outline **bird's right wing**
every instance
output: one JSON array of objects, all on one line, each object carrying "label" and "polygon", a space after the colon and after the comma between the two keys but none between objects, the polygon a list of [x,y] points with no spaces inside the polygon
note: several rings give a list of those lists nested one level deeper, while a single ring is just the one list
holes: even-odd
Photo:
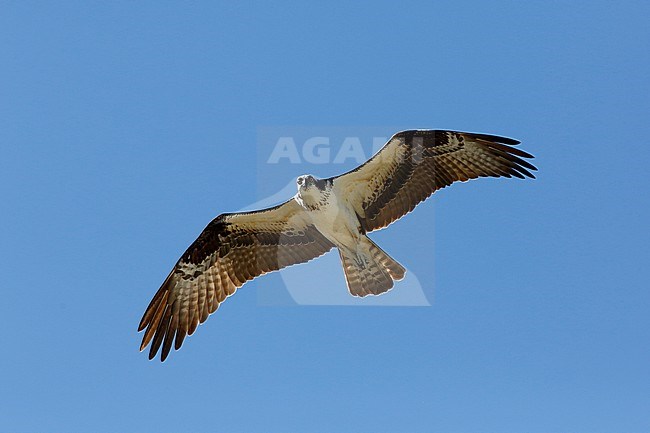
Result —
[{"label": "bird's right wing", "polygon": [[173,342],[176,350],[180,348],[186,335],[191,335],[223,301],[247,281],[261,275],[295,264],[306,262],[329,251],[334,246],[311,223],[301,206],[293,198],[283,204],[267,209],[251,212],[223,214],[213,220],[181,257],[151,301],[142,318],[138,330],[146,329],[140,349],[141,351],[152,341],[148,358],[153,359],[162,344],[161,361],[165,360],[169,353]]}]

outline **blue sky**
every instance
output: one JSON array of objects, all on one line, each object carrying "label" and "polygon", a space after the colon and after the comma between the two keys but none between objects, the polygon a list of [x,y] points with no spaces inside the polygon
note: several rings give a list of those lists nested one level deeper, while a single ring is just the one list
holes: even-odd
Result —
[{"label": "blue sky", "polygon": [[[0,430],[15,432],[288,432],[647,432],[650,428],[650,322],[648,200],[650,35],[648,2],[431,2],[251,3],[69,2],[5,2],[0,8],[0,193],[2,328]],[[440,128],[492,133],[519,138],[540,169],[537,180],[484,179],[450,187],[374,239],[418,277],[431,307],[300,306],[287,297],[282,278],[274,274],[251,282],[231,298],[164,365],[137,351],[141,336],[135,331],[144,308],[180,254],[214,216],[246,207],[283,187],[307,168],[299,165],[276,172],[261,164],[264,128],[302,129],[314,130]],[[314,174],[334,175],[356,163],[317,166]],[[346,290],[339,273],[332,291]],[[284,298],[275,305],[270,292]],[[310,263],[299,268],[308,276]]]}]

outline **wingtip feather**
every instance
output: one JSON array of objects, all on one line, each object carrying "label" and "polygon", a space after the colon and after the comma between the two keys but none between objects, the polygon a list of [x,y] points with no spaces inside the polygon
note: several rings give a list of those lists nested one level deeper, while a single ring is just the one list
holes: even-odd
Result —
[{"label": "wingtip feather", "polygon": [[494,135],[490,134],[476,133],[466,133],[460,132],[461,134],[465,134],[473,138],[481,140],[493,142],[500,143],[513,146],[519,145],[521,142],[515,139],[507,137]]}]

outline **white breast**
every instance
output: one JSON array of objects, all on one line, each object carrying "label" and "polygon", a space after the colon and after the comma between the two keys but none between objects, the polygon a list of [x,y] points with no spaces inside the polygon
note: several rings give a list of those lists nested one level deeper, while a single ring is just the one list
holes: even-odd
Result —
[{"label": "white breast", "polygon": [[344,200],[340,200],[336,195],[330,194],[327,198],[327,200],[321,201],[322,205],[308,212],[315,226],[324,236],[337,245],[350,245],[356,243],[361,235],[360,230],[360,225],[357,217],[353,210]]}]

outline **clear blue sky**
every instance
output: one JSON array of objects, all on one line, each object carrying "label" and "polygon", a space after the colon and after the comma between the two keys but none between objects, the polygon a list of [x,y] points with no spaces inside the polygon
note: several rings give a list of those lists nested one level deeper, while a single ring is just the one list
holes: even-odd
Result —
[{"label": "clear blue sky", "polygon": [[[5,2],[0,7],[0,228],[2,355],[0,359],[0,430],[8,432],[540,432],[650,432],[650,331],[648,162],[650,155],[650,39],[648,2],[327,2],[322,5],[291,3]],[[540,169],[537,180],[482,179],[443,190],[406,219],[372,237],[418,276],[431,307],[296,306],[285,300],[274,307],[265,294],[285,292],[280,278],[268,275],[243,287],[163,364],[139,353],[136,327],[146,305],[181,252],[216,214],[241,209],[262,198],[260,186],[278,192],[305,168],[260,178],[260,127],[386,128],[443,128],[500,134],[520,139]],[[317,174],[336,174],[342,165],[324,165]]]}]

